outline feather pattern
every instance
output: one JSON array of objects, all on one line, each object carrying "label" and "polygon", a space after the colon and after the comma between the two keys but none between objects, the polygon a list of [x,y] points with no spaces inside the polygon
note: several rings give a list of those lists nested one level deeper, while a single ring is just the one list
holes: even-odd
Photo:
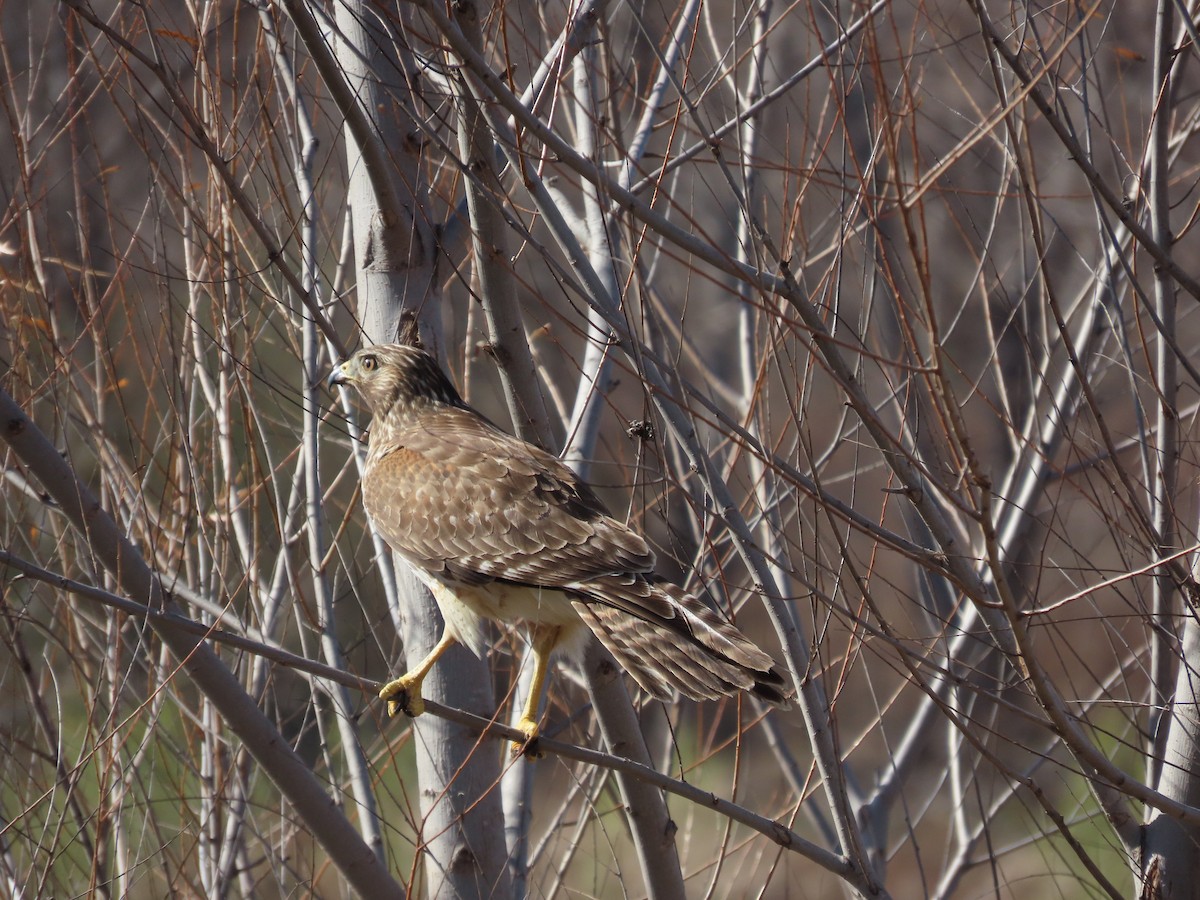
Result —
[{"label": "feather pattern", "polygon": [[430,584],[441,607],[458,604],[445,618],[458,637],[479,652],[481,644],[466,616],[563,628],[563,641],[570,642],[586,625],[649,694],[663,699],[677,692],[696,699],[711,699],[745,689],[778,706],[787,704],[787,683],[769,655],[691,594],[654,574],[655,555],[643,537],[612,517],[590,487],[558,459],[538,447],[503,432],[465,404],[432,357],[413,346],[385,345],[361,350],[335,370],[333,380],[356,385],[373,414],[368,458],[362,484],[364,506],[385,541]]}]

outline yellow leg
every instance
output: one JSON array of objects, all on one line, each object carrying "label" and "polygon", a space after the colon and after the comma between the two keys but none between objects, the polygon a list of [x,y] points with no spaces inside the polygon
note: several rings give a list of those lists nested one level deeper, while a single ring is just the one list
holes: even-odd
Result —
[{"label": "yellow leg", "polygon": [[379,692],[379,698],[388,702],[388,715],[393,716],[402,711],[413,718],[424,713],[425,705],[420,691],[423,681],[435,663],[457,640],[445,630],[435,647],[414,667],[400,677],[386,684]]},{"label": "yellow leg", "polygon": [[526,737],[523,745],[514,744],[513,751],[514,755],[524,753],[529,759],[537,759],[544,755],[537,751],[536,743],[539,733],[537,714],[545,682],[551,655],[561,635],[561,627],[535,627],[532,634],[533,674],[525,706],[517,727]]}]

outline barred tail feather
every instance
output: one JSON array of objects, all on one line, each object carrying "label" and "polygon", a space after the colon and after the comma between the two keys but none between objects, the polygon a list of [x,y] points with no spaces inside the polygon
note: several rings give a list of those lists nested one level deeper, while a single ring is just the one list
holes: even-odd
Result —
[{"label": "barred tail feather", "polygon": [[768,702],[784,708],[788,707],[787,682],[770,657],[743,634],[677,586],[664,581],[652,581],[643,576],[611,576],[570,587],[574,607],[591,630],[645,691],[658,699],[667,699],[677,692],[693,699],[713,699],[742,690],[751,692]]}]

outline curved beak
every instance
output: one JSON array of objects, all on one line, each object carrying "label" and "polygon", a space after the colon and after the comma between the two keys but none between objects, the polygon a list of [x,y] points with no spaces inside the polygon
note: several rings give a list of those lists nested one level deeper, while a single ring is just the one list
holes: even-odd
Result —
[{"label": "curved beak", "polygon": [[354,379],[351,370],[351,360],[348,359],[335,366],[327,379],[327,386],[331,389],[336,386],[351,383]]}]

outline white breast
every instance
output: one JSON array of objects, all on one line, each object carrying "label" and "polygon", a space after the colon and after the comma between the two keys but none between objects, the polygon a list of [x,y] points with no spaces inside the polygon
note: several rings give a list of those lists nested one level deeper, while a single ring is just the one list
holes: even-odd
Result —
[{"label": "white breast", "polygon": [[486,651],[487,641],[482,619],[490,619],[508,625],[547,625],[564,627],[566,643],[578,643],[574,638],[585,636],[587,628],[563,591],[522,586],[496,582],[474,585],[444,581],[418,568],[415,573],[427,586],[436,600],[451,634],[479,657]]}]

